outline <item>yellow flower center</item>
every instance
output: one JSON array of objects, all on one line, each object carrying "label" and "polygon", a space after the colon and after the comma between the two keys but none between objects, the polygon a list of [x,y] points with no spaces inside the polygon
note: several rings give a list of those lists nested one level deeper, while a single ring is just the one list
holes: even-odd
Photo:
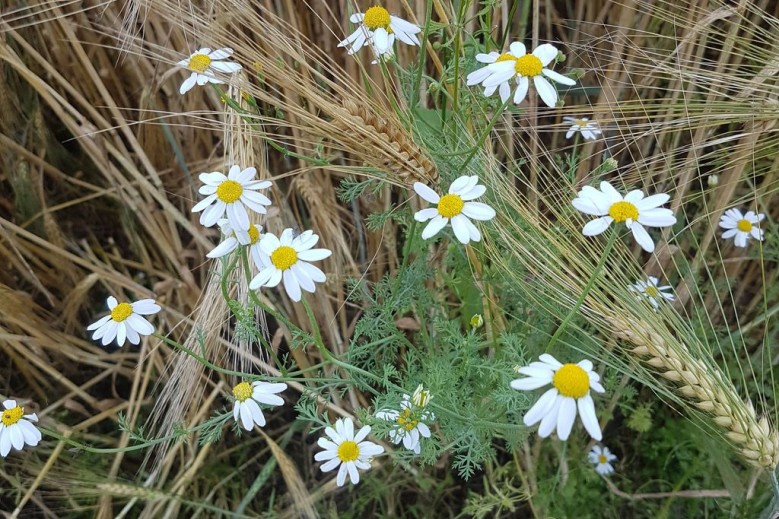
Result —
[{"label": "yellow flower center", "polygon": [[659,294],[659,290],[654,286],[649,285],[651,286],[647,286],[644,290],[645,294],[646,294],[652,297],[657,297]]},{"label": "yellow flower center", "polygon": [[397,423],[404,429],[407,431],[411,431],[417,426],[419,422],[411,417],[412,413],[410,409],[404,409],[397,419]]},{"label": "yellow flower center", "polygon": [[271,254],[271,261],[274,266],[280,270],[287,270],[298,261],[295,249],[289,246],[280,246]]},{"label": "yellow flower center", "polygon": [[122,322],[131,316],[133,312],[132,306],[128,303],[119,303],[111,312],[111,317],[113,321],[118,322]]},{"label": "yellow flower center", "polygon": [[196,72],[201,73],[205,72],[210,65],[212,61],[210,57],[204,54],[195,54],[189,59],[188,67],[192,70]]},{"label": "yellow flower center", "polygon": [[584,128],[588,126],[589,122],[589,121],[582,119],[575,119],[573,123],[581,128]]},{"label": "yellow flower center", "polygon": [[354,461],[358,459],[360,454],[358,445],[355,441],[347,440],[341,443],[338,447],[338,458],[343,462],[347,462]]},{"label": "yellow flower center", "polygon": [[260,238],[261,236],[259,231],[255,225],[250,225],[248,232],[250,239],[250,245],[255,245]]},{"label": "yellow flower center", "polygon": [[233,395],[239,402],[243,402],[251,397],[253,393],[253,389],[250,383],[244,381],[236,385],[232,390]]},{"label": "yellow flower center", "polygon": [[602,454],[598,456],[598,460],[599,464],[606,464],[608,461],[606,456]]},{"label": "yellow flower center", "polygon": [[528,77],[533,77],[541,74],[543,67],[541,60],[533,54],[527,54],[515,60],[515,70],[518,75]]},{"label": "yellow flower center", "polygon": [[632,203],[625,201],[619,201],[611,205],[608,213],[616,222],[621,223],[629,219],[636,221],[639,215],[637,207]]},{"label": "yellow flower center", "polygon": [[6,426],[10,426],[16,424],[22,417],[24,413],[24,408],[20,406],[13,407],[15,408],[5,410],[2,415],[2,423]]},{"label": "yellow flower center", "polygon": [[365,26],[372,30],[380,28],[389,29],[391,19],[388,11],[382,7],[375,6],[368,9],[365,13],[363,22]]},{"label": "yellow flower center", "polygon": [[513,54],[507,53],[502,53],[496,60],[496,62],[510,61],[514,61],[517,59]]},{"label": "yellow flower center", "polygon": [[589,392],[590,383],[588,373],[582,368],[575,364],[564,364],[564,365],[556,371],[553,377],[553,385],[559,392],[563,396],[577,399],[585,396]]},{"label": "yellow flower center", "polygon": [[446,218],[451,218],[460,214],[464,206],[464,202],[460,196],[455,194],[446,194],[439,201],[437,209],[440,215]]},{"label": "yellow flower center", "polygon": [[226,180],[217,187],[216,194],[219,200],[225,203],[233,203],[239,200],[243,192],[243,187],[239,182],[232,180]]},{"label": "yellow flower center", "polygon": [[745,219],[742,219],[738,221],[737,226],[738,229],[743,232],[749,232],[753,229],[753,224],[749,221]]}]

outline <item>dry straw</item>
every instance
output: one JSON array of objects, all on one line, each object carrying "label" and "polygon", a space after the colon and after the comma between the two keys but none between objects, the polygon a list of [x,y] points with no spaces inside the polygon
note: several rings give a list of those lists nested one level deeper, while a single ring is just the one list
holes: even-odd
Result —
[{"label": "dry straw", "polygon": [[718,369],[713,369],[691,355],[687,347],[681,343],[673,344],[666,340],[646,322],[613,315],[605,316],[615,337],[630,343],[635,347],[629,351],[658,371],[660,376],[678,385],[677,390],[697,408],[712,415],[714,422],[726,430],[725,436],[734,443],[745,460],[754,465],[773,471],[779,462],[779,433],[771,428],[765,416],[758,418],[751,402],[741,400],[733,386]]}]

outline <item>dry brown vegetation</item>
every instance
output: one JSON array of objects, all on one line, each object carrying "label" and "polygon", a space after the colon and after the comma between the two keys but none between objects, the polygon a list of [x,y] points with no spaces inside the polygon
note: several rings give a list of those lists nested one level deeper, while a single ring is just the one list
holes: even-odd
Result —
[{"label": "dry brown vegetation", "polygon": [[[356,60],[335,46],[347,31],[354,2],[245,0],[90,2],[8,2],[0,12],[0,356],[0,396],[15,398],[38,414],[44,427],[98,448],[120,449],[133,444],[128,432],[118,432],[118,416],[159,436],[173,434],[175,424],[197,425],[223,405],[236,377],[207,370],[199,361],[151,337],[139,348],[103,349],[89,339],[84,327],[103,311],[106,296],[154,297],[165,309],[156,322],[159,331],[195,351],[202,341],[206,358],[220,366],[273,374],[278,372],[249,342],[235,337],[219,284],[219,265],[204,260],[219,232],[201,227],[190,211],[197,199],[197,173],[222,169],[225,163],[255,164],[262,178],[274,180],[272,232],[291,226],[316,229],[335,254],[323,263],[329,282],[309,299],[330,350],[343,354],[363,309],[348,300],[347,277],[375,281],[398,269],[402,235],[392,220],[375,233],[364,227],[365,216],[404,202],[412,182],[436,183],[442,163],[398,114],[411,115],[411,106],[395,106],[405,85],[364,56]],[[580,224],[562,209],[608,155],[618,160],[622,185],[674,192],[671,205],[686,224],[679,240],[663,245],[642,270],[665,278],[682,272],[675,309],[692,321],[739,332],[729,345],[715,345],[710,366],[727,358],[748,368],[732,375],[734,399],[747,398],[751,382],[771,380],[776,328],[766,325],[777,312],[778,247],[769,243],[746,254],[719,242],[716,224],[726,207],[755,207],[775,222],[779,163],[776,30],[779,7],[775,2],[642,1],[518,2],[504,0],[491,9],[492,37],[560,42],[567,55],[565,67],[581,70],[586,88],[573,91],[566,111],[531,108],[528,117],[504,116],[483,147],[496,157],[492,173],[520,172],[515,188],[539,222],[566,220],[569,232]],[[323,479],[313,461],[313,444],[290,408],[273,413],[264,434],[202,446],[196,434],[180,442],[166,441],[147,452],[81,453],[65,442],[48,439],[30,455],[9,457],[0,467],[1,508],[15,516],[177,517],[194,502],[253,516],[272,509],[282,517],[315,517],[337,493],[333,479]],[[258,114],[247,120],[208,87],[178,95],[183,74],[172,65],[202,43],[237,48],[245,73],[229,93],[233,103],[250,112],[244,91],[258,101]],[[440,77],[450,50],[437,44],[478,30],[477,3],[472,3],[460,27],[451,1],[431,1],[432,19],[441,25],[426,45],[430,76]],[[565,143],[561,115],[593,115],[611,137],[584,145],[573,183],[558,181]],[[539,278],[549,277],[558,301],[571,303],[599,251],[579,236],[575,243],[588,250],[581,263],[565,257],[556,264],[527,260]],[[337,196],[339,181],[350,175],[373,175],[384,172],[385,186],[346,205]],[[334,416],[371,406],[368,396],[351,389],[320,404]],[[306,313],[280,292],[262,292],[264,303],[306,328]],[[391,0],[385,6],[411,20],[425,21],[427,2]],[[458,98],[455,81],[419,91],[422,107],[441,108],[441,89]],[[270,318],[269,340],[277,351],[287,352],[290,332]],[[758,415],[776,419],[772,387],[756,399]],[[300,369],[321,362],[316,349],[289,351]],[[742,449],[777,463],[774,429],[769,453],[751,447]],[[460,485],[442,509],[454,513],[465,492]],[[397,62],[411,64],[419,49],[402,47]],[[390,499],[383,514],[401,513],[403,503]],[[607,296],[599,296],[589,312],[608,308]],[[703,286],[720,286],[728,297],[720,300]],[[592,321],[606,326],[610,318],[596,315]],[[710,175],[718,175],[719,185],[707,188]],[[204,518],[216,512],[193,505]],[[495,332],[508,316],[495,315]],[[759,423],[753,411],[746,421]]]}]

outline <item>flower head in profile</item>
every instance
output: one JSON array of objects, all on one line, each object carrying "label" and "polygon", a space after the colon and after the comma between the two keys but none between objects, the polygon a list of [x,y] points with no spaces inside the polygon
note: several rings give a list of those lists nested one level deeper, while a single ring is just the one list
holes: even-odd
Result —
[{"label": "flower head in profile", "polygon": [[743,248],[747,246],[748,241],[752,238],[762,242],[764,238],[764,231],[759,228],[759,224],[765,217],[763,213],[757,214],[751,210],[744,214],[737,208],[730,208],[720,218],[719,226],[725,230],[721,237],[726,240],[732,238],[735,246]]},{"label": "flower head in profile", "polygon": [[628,288],[638,294],[639,298],[649,301],[655,311],[659,309],[660,305],[660,301],[665,300],[672,302],[675,300],[675,296],[671,292],[672,286],[659,286],[659,278],[652,276],[648,276],[646,281],[640,280]]},{"label": "flower head in profile", "polygon": [[230,224],[228,219],[224,218],[217,221],[217,222],[224,237],[223,241],[208,253],[206,257],[213,258],[217,258],[222,257],[232,252],[240,245],[249,246],[249,250],[251,257],[258,269],[263,269],[261,251],[259,245],[262,235],[262,226],[255,224],[250,224],[248,231],[234,230]]},{"label": "flower head in profile", "polygon": [[641,190],[633,190],[623,197],[613,187],[609,182],[603,181],[600,185],[600,191],[591,186],[584,186],[572,203],[574,207],[583,213],[600,217],[585,224],[582,232],[586,236],[594,236],[603,233],[612,222],[623,223],[631,230],[633,235],[636,240],[646,252],[654,252],[655,245],[644,226],[655,227],[665,227],[674,225],[677,220],[670,209],[659,208],[671,198],[666,194],[657,194],[646,197]]},{"label": "flower head in profile", "polygon": [[480,241],[482,235],[470,219],[485,221],[490,220],[496,216],[495,210],[483,203],[472,201],[486,192],[486,186],[478,184],[478,176],[461,176],[452,183],[447,194],[440,196],[424,184],[417,182],[413,186],[416,193],[426,201],[437,205],[437,207],[422,209],[414,214],[415,221],[422,222],[430,221],[422,232],[422,239],[428,239],[434,236],[451,221],[453,231],[458,240],[465,245],[472,241]]},{"label": "flower head in profile", "polygon": [[225,82],[215,77],[215,72],[230,74],[237,72],[242,68],[240,64],[225,60],[233,54],[233,50],[229,48],[225,48],[212,51],[210,48],[201,48],[186,59],[180,61],[176,64],[192,72],[190,76],[183,82],[180,88],[180,94],[183,95],[196,85],[202,86],[208,83],[221,84]]},{"label": "flower head in profile", "polygon": [[406,44],[414,46],[420,45],[420,41],[416,35],[422,31],[420,27],[407,21],[392,15],[384,8],[379,6],[373,6],[364,13],[355,13],[350,17],[350,21],[358,26],[354,32],[338,44],[339,47],[348,47],[348,54],[353,54],[360,50],[366,44],[372,47],[378,59],[391,57],[393,45],[396,39]]},{"label": "flower head in profile", "polygon": [[[488,65],[499,62],[506,61],[515,61],[516,57],[510,53],[501,53],[493,51],[487,54],[481,53],[476,54],[475,58],[478,62]],[[489,87],[485,87],[484,92],[484,97],[490,97],[497,89],[503,104],[511,97],[511,88],[510,79],[507,79],[499,84],[493,84]],[[493,73],[487,65],[468,74],[466,81],[467,86],[474,86],[482,83]]]},{"label": "flower head in profile", "polygon": [[199,189],[199,193],[207,196],[192,208],[192,212],[202,212],[199,223],[210,228],[226,215],[232,229],[248,231],[250,227],[249,217],[246,207],[260,214],[267,213],[266,206],[271,205],[271,201],[264,195],[256,191],[271,187],[271,181],[254,180],[256,169],[252,167],[241,170],[239,166],[233,165],[226,176],[219,172],[203,173],[198,176],[205,185]]},{"label": "flower head in profile", "polygon": [[400,406],[400,410],[383,410],[376,413],[376,417],[385,420],[395,422],[396,427],[390,431],[390,438],[396,444],[403,443],[404,447],[418,455],[421,451],[421,438],[430,438],[431,432],[428,426],[425,422],[429,422],[435,419],[434,413],[425,409],[431,397],[429,391],[425,391],[420,383],[412,397],[404,394]]},{"label": "flower head in profile", "polygon": [[25,444],[33,447],[38,445],[42,437],[41,432],[31,423],[39,421],[35,413],[25,415],[23,407],[17,405],[16,400],[5,400],[3,403],[3,410],[0,416],[0,456],[5,457],[8,455],[12,447],[17,450],[22,450]]},{"label": "flower head in profile", "polygon": [[249,431],[253,429],[255,425],[262,427],[267,423],[259,404],[276,406],[280,406],[284,404],[284,400],[276,394],[287,390],[287,385],[283,383],[271,383],[259,381],[255,381],[251,383],[245,381],[238,384],[232,389],[232,393],[235,398],[233,409],[233,414],[236,422],[240,422],[245,430]]},{"label": "flower head in profile", "polygon": [[614,473],[614,469],[610,462],[617,460],[617,456],[611,453],[607,446],[602,447],[596,444],[588,454],[588,459],[595,467],[596,472],[601,475],[604,476]]},{"label": "flower head in profile", "polygon": [[585,140],[589,139],[594,140],[602,133],[597,122],[584,117],[580,118],[568,117],[563,117],[564,121],[572,124],[566,134],[566,139],[569,139],[577,133],[580,133]]},{"label": "flower head in profile", "polygon": [[360,477],[358,469],[365,470],[369,469],[372,458],[385,452],[383,447],[370,441],[364,441],[371,429],[369,426],[364,426],[355,434],[352,418],[343,418],[337,420],[334,427],[327,427],[325,431],[326,437],[319,438],[318,445],[325,450],[315,455],[315,461],[326,461],[321,467],[321,472],[327,472],[339,467],[336,482],[338,486],[343,486],[348,473],[352,485],[359,483]]},{"label": "flower head in profile", "polygon": [[[513,42],[509,48],[509,52],[495,57],[495,61],[489,64],[484,68],[469,75],[468,84],[472,85],[480,83],[485,89],[485,95],[490,94],[500,87],[501,91],[501,98],[505,104],[507,98],[506,88],[501,85],[508,82],[515,81],[516,87],[512,101],[516,104],[520,104],[525,98],[528,92],[531,78],[537,92],[545,104],[550,107],[555,107],[558,100],[557,90],[549,80],[561,84],[570,86],[575,85],[575,81],[554,71],[547,67],[558,57],[558,49],[550,44],[543,44],[535,48],[532,53],[527,53],[525,45],[520,42]],[[491,59],[495,56],[487,55],[483,60]]]},{"label": "flower head in profile", "polygon": [[315,292],[315,282],[321,283],[326,281],[326,276],[321,270],[309,262],[319,261],[331,256],[332,251],[323,248],[317,249],[312,248],[319,241],[319,236],[310,231],[306,231],[298,236],[294,236],[293,230],[289,228],[284,230],[278,239],[273,233],[266,233],[260,241],[260,252],[262,264],[260,271],[251,281],[249,285],[250,289],[255,290],[261,287],[275,287],[283,280],[285,290],[291,299],[296,302],[300,301],[302,296],[301,289],[311,293]]},{"label": "flower head in profile", "polygon": [[95,331],[92,336],[93,340],[100,340],[103,346],[107,345],[115,339],[121,348],[126,340],[133,344],[140,344],[140,336],[148,336],[154,332],[154,326],[142,316],[157,314],[162,308],[152,299],[146,299],[131,303],[124,302],[120,303],[113,297],[108,297],[107,304],[110,313],[87,327],[88,331]]},{"label": "flower head in profile", "polygon": [[512,388],[519,390],[532,390],[551,384],[553,387],[546,391],[524,416],[523,421],[528,427],[540,422],[538,433],[543,438],[548,437],[555,429],[560,440],[567,440],[578,412],[584,426],[593,439],[600,441],[602,436],[590,390],[601,393],[605,391],[599,381],[600,377],[593,369],[592,361],[583,360],[576,364],[568,363],[562,364],[549,354],[542,354],[539,358],[540,362],[533,362],[529,365],[516,370],[527,377],[513,380],[510,384]]}]

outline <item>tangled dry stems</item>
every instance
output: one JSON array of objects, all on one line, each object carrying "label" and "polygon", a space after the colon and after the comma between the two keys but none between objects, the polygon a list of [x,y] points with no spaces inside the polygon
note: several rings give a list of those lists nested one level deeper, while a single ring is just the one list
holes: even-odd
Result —
[{"label": "tangled dry stems", "polygon": [[771,427],[766,417],[758,417],[751,402],[742,400],[730,381],[726,379],[722,372],[693,357],[683,343],[672,344],[645,322],[617,316],[608,316],[607,321],[611,324],[613,336],[630,343],[635,347],[629,351],[658,371],[660,376],[676,384],[678,391],[699,409],[711,415],[715,423],[726,430],[725,436],[737,446],[740,453],[747,462],[770,471],[774,471],[779,461],[779,433]]}]

